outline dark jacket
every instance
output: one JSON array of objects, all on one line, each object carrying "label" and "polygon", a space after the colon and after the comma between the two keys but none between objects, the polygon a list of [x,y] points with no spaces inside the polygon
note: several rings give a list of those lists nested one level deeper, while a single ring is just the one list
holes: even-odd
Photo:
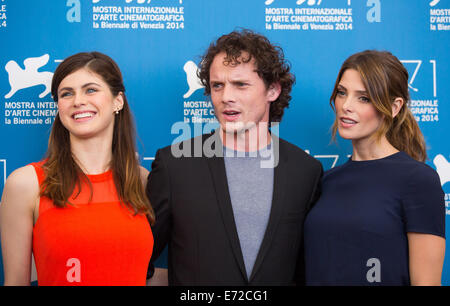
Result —
[{"label": "dark jacket", "polygon": [[[150,173],[146,191],[156,215],[156,223],[152,228],[155,241],[151,262],[153,263],[168,243],[168,261],[169,285],[285,285],[304,284],[303,223],[306,214],[318,197],[322,166],[318,161],[299,148],[277,137],[279,144],[278,164],[274,170],[274,184],[272,206],[268,224],[251,276],[247,278],[230,199],[223,157],[174,157],[170,146],[158,150]],[[195,142],[203,144],[212,137],[217,137],[218,133],[213,133],[194,138],[172,146],[172,149],[190,145],[192,153]]]}]

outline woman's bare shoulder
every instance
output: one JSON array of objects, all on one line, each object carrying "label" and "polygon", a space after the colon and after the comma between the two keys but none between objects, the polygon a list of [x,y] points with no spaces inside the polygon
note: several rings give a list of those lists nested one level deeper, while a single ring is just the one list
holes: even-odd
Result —
[{"label": "woman's bare shoulder", "polygon": [[2,203],[7,202],[14,202],[14,205],[34,205],[34,202],[29,201],[36,199],[39,195],[39,184],[36,172],[32,165],[28,165],[17,169],[10,174],[7,179],[4,188],[2,199]]}]

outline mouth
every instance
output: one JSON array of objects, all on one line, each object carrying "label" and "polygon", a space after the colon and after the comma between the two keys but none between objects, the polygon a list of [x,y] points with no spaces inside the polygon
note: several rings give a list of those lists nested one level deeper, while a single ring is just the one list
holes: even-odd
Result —
[{"label": "mouth", "polygon": [[348,128],[353,126],[357,124],[358,122],[352,119],[344,117],[341,117],[340,120],[341,126],[345,128]]},{"label": "mouth", "polygon": [[233,110],[226,110],[222,112],[222,113],[226,121],[236,121],[239,117],[241,113],[241,112]]},{"label": "mouth", "polygon": [[88,121],[97,114],[95,113],[97,112],[90,111],[86,111],[84,112],[77,112],[72,115],[72,118],[77,122],[83,122]]}]

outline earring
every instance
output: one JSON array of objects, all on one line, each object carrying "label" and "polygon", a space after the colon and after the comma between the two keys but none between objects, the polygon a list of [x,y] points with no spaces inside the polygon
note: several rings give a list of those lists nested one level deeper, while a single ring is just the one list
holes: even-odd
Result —
[{"label": "earring", "polygon": [[119,114],[119,110],[117,109],[116,108],[115,114],[118,115]]}]

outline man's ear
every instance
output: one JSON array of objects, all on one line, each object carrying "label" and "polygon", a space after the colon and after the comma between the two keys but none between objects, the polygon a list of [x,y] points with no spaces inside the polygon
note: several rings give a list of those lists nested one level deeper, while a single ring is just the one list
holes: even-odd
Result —
[{"label": "man's ear", "polygon": [[279,82],[277,82],[271,84],[268,89],[267,96],[269,102],[273,102],[273,101],[277,100],[281,92],[281,86]]},{"label": "man's ear", "polygon": [[395,99],[392,105],[392,117],[395,118],[402,108],[404,104],[404,100],[401,98],[399,97]]}]

